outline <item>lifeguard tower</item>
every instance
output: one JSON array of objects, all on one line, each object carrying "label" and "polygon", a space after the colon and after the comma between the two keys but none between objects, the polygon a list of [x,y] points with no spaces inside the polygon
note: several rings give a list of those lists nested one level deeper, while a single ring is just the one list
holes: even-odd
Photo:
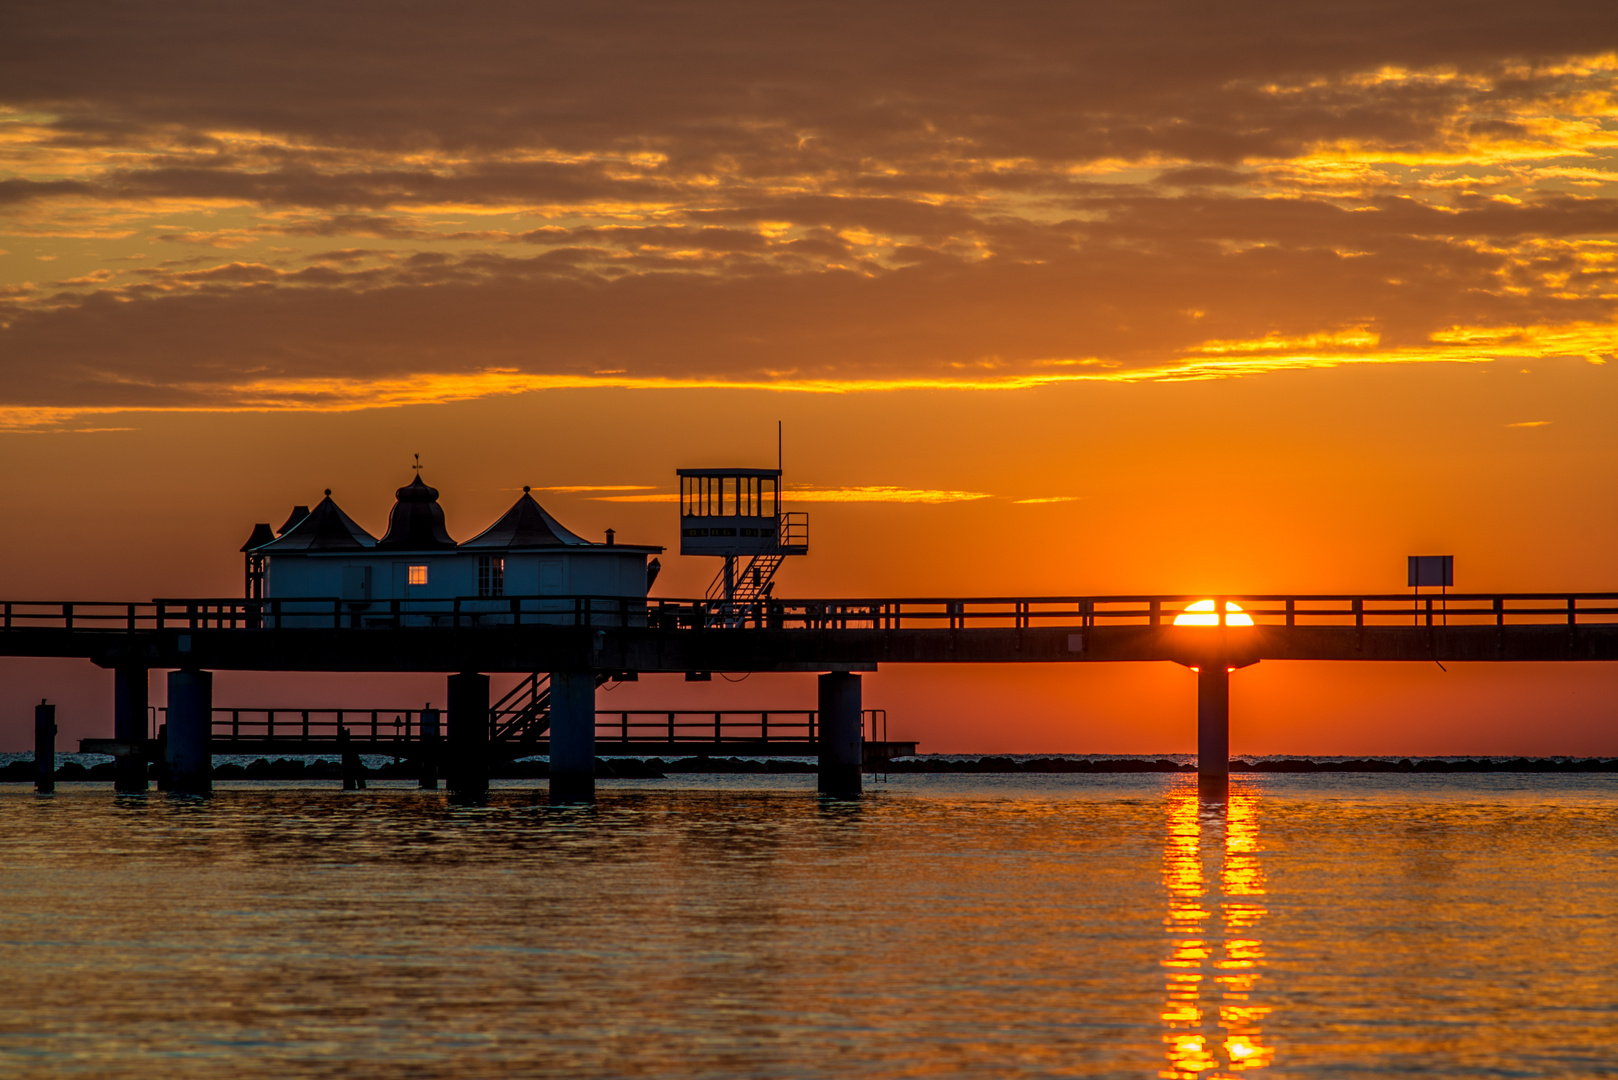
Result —
[{"label": "lifeguard tower", "polygon": [[[775,574],[785,557],[808,553],[808,529],[806,513],[785,513],[781,508],[781,468],[769,469],[747,468],[680,468],[681,555],[719,555],[725,562],[707,592],[708,599],[746,605],[769,597]],[[738,558],[748,560],[738,568]]]}]

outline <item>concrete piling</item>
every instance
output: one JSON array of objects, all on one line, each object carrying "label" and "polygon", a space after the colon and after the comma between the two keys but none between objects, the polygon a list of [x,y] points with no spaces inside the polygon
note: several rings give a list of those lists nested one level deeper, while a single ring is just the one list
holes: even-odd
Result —
[{"label": "concrete piling", "polygon": [[1202,662],[1198,669],[1198,706],[1197,710],[1198,772],[1201,777],[1223,777],[1229,774],[1229,670],[1225,660],[1220,658]]},{"label": "concrete piling", "polygon": [[818,789],[821,794],[837,797],[853,797],[862,794],[862,687],[860,674],[846,672],[832,672],[819,675],[818,683],[819,735],[819,768]]},{"label": "concrete piling", "polygon": [[451,802],[468,805],[479,805],[486,802],[489,788],[489,713],[490,705],[489,676],[474,672],[466,672],[448,677],[449,747],[447,777]]},{"label": "concrete piling", "polygon": [[35,790],[41,793],[53,793],[55,785],[55,738],[57,731],[55,720],[55,707],[43,700],[35,709],[35,749],[34,756]]},{"label": "concrete piling", "polygon": [[595,677],[591,672],[552,672],[550,678],[549,716],[550,754],[550,796],[552,804],[594,801],[595,793]]},{"label": "concrete piling", "polygon": [[121,793],[145,793],[148,789],[146,751],[149,675],[146,667],[117,667],[114,673],[114,739],[126,749],[115,757],[115,791]]},{"label": "concrete piling", "polygon": [[178,669],[168,674],[168,717],[165,756],[168,777],[167,790],[183,794],[210,794],[212,785],[211,754],[212,696],[212,672]]}]

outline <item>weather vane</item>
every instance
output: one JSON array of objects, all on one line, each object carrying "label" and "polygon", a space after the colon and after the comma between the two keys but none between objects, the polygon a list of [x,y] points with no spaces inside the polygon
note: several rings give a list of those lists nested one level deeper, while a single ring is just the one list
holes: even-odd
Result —
[{"label": "weather vane", "polygon": [[419,453],[413,455],[415,459],[415,464],[411,467],[417,472],[418,476],[423,466],[420,463],[420,458]]}]

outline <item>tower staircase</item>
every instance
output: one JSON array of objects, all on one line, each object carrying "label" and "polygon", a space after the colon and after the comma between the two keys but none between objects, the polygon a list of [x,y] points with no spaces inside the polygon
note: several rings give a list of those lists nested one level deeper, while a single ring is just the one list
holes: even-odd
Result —
[{"label": "tower staircase", "polygon": [[706,598],[713,613],[715,625],[734,628],[744,625],[748,613],[770,596],[774,576],[786,557],[782,552],[753,555],[738,572],[736,565],[738,561],[729,556],[706,591]]}]

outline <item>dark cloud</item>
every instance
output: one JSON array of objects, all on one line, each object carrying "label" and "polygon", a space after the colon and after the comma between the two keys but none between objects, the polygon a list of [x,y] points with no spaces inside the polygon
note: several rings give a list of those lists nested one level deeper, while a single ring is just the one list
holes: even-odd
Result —
[{"label": "dark cloud", "polygon": [[1244,186],[1252,183],[1254,179],[1251,175],[1230,169],[1210,166],[1203,166],[1164,171],[1158,175],[1155,182],[1161,185],[1183,187],[1219,187]]},{"label": "dark cloud", "polygon": [[21,203],[55,196],[88,194],[94,190],[90,184],[74,181],[32,181],[24,179],[0,180],[0,206]]}]

